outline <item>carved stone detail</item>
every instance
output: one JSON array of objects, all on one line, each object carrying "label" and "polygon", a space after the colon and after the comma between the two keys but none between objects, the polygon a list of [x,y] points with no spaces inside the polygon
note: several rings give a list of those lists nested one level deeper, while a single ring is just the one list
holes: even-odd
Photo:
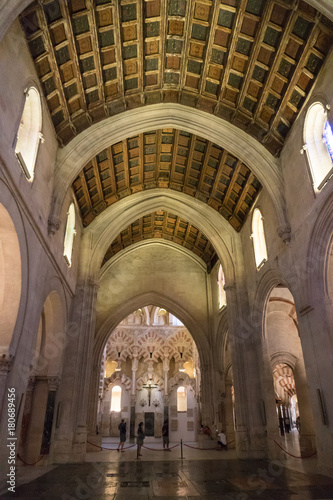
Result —
[{"label": "carved stone detail", "polygon": [[60,379],[59,377],[51,377],[47,379],[49,380],[48,381],[49,391],[56,391],[59,385]]},{"label": "carved stone detail", "polygon": [[278,236],[281,238],[286,245],[289,245],[291,238],[291,226],[288,224],[280,226],[277,229]]},{"label": "carved stone detail", "polygon": [[61,224],[61,220],[58,217],[54,216],[50,216],[48,219],[48,235],[52,237],[59,229]]},{"label": "carved stone detail", "polygon": [[2,375],[7,374],[10,370],[11,369],[14,358],[14,356],[8,353],[3,353],[0,357],[0,372]]}]

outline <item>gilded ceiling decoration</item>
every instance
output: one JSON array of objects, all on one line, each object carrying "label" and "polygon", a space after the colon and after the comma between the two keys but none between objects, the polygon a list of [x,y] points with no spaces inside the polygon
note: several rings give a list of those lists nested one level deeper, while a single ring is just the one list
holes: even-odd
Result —
[{"label": "gilded ceiling decoration", "polygon": [[174,214],[171,214],[165,211],[157,211],[139,219],[134,222],[117,236],[108,249],[104,258],[102,265],[121,250],[135,243],[148,239],[162,239],[176,243],[190,250],[204,261],[207,264],[209,271],[217,260],[217,256],[215,252],[214,248],[206,236],[193,225]]},{"label": "gilded ceiling decoration", "polygon": [[279,154],[288,133],[314,83],[332,43],[332,23],[303,0],[69,0],[39,1],[31,5],[21,16],[21,21],[60,143],[65,144],[93,123],[131,108],[162,102],[176,102],[212,113],[231,122],[258,139],[275,155]]},{"label": "gilded ceiling decoration", "polygon": [[197,198],[218,211],[239,232],[261,187],[260,183],[248,167],[227,151],[213,143],[190,133],[173,129],[164,129],[139,135],[122,141],[102,151],[87,164],[73,183],[73,188],[81,213],[84,225],[87,226],[98,214],[121,198],[146,189],[159,188],[170,188]]}]

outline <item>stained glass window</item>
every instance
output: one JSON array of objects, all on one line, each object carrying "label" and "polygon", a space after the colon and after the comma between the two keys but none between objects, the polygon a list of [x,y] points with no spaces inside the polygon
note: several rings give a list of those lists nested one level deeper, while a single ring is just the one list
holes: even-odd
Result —
[{"label": "stained glass window", "polygon": [[323,132],[323,140],[329,153],[332,163],[333,161],[333,136],[332,129],[328,121],[329,120],[326,120],[324,125]]},{"label": "stained glass window", "polygon": [[320,191],[327,183],[333,172],[333,136],[331,127],[327,117],[327,108],[322,102],[315,102],[309,107],[304,124],[304,141],[305,149],[309,163],[314,187],[316,191]]}]

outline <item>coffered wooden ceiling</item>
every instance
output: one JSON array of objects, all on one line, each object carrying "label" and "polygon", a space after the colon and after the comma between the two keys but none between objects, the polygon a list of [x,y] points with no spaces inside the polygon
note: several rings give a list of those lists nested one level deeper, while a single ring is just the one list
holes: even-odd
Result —
[{"label": "coffered wooden ceiling", "polygon": [[132,108],[160,102],[177,102],[209,112],[229,121],[257,138],[273,154],[278,155],[289,131],[315,81],[332,43],[332,23],[303,0],[37,0],[22,14],[21,21],[60,143],[65,145],[77,134],[99,120]]},{"label": "coffered wooden ceiling", "polygon": [[209,269],[213,266],[217,259],[215,251],[212,245],[202,232],[188,222],[174,214],[171,214],[165,211],[157,211],[141,218],[132,223],[130,226],[120,233],[116,239],[112,242],[105,255],[102,265],[117,253],[123,249],[133,244],[143,240],[152,238],[159,239],[161,238],[178,244],[190,250],[202,259],[207,265]]},{"label": "coffered wooden ceiling", "polygon": [[87,164],[73,183],[73,188],[81,213],[84,226],[88,225],[94,218],[106,208],[122,198],[143,190],[155,188],[170,188],[192,196],[206,203],[219,212],[239,232],[253,203],[261,187],[260,183],[247,166],[227,151],[213,143],[202,138],[183,131],[172,129],[163,129],[153,132],[145,133],[122,141],[102,151]]}]

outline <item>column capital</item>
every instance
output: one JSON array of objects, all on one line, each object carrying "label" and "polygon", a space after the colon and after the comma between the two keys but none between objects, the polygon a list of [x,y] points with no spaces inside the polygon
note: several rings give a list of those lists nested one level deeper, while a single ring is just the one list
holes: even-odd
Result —
[{"label": "column capital", "polygon": [[53,377],[49,377],[48,380],[49,391],[56,391],[58,387],[60,382],[60,378],[57,376]]},{"label": "column capital", "polygon": [[58,217],[51,215],[50,215],[48,219],[48,235],[51,237],[58,231],[61,225],[61,219],[58,218]]},{"label": "column capital", "polygon": [[130,401],[130,405],[133,406],[135,406],[136,402],[136,395],[131,395]]},{"label": "column capital", "polygon": [[131,367],[132,371],[136,372],[138,368],[138,364],[139,362],[137,357],[133,357],[135,358],[132,358],[132,365]]},{"label": "column capital", "polygon": [[285,245],[289,245],[289,244],[291,240],[291,227],[289,224],[286,224],[279,226],[277,229],[278,236],[282,239],[285,244]]},{"label": "column capital", "polygon": [[12,355],[8,353],[2,353],[0,356],[0,374],[2,375],[6,375],[11,369],[14,359],[14,355]]},{"label": "column capital", "polygon": [[33,376],[34,377],[29,377],[28,382],[27,388],[27,392],[32,392],[35,386],[35,377]]},{"label": "column capital", "polygon": [[163,370],[164,372],[168,372],[170,368],[170,359],[168,357],[164,357],[166,358],[163,358]]},{"label": "column capital", "polygon": [[163,397],[163,401],[164,405],[169,405],[170,400],[169,395],[164,395]]}]

